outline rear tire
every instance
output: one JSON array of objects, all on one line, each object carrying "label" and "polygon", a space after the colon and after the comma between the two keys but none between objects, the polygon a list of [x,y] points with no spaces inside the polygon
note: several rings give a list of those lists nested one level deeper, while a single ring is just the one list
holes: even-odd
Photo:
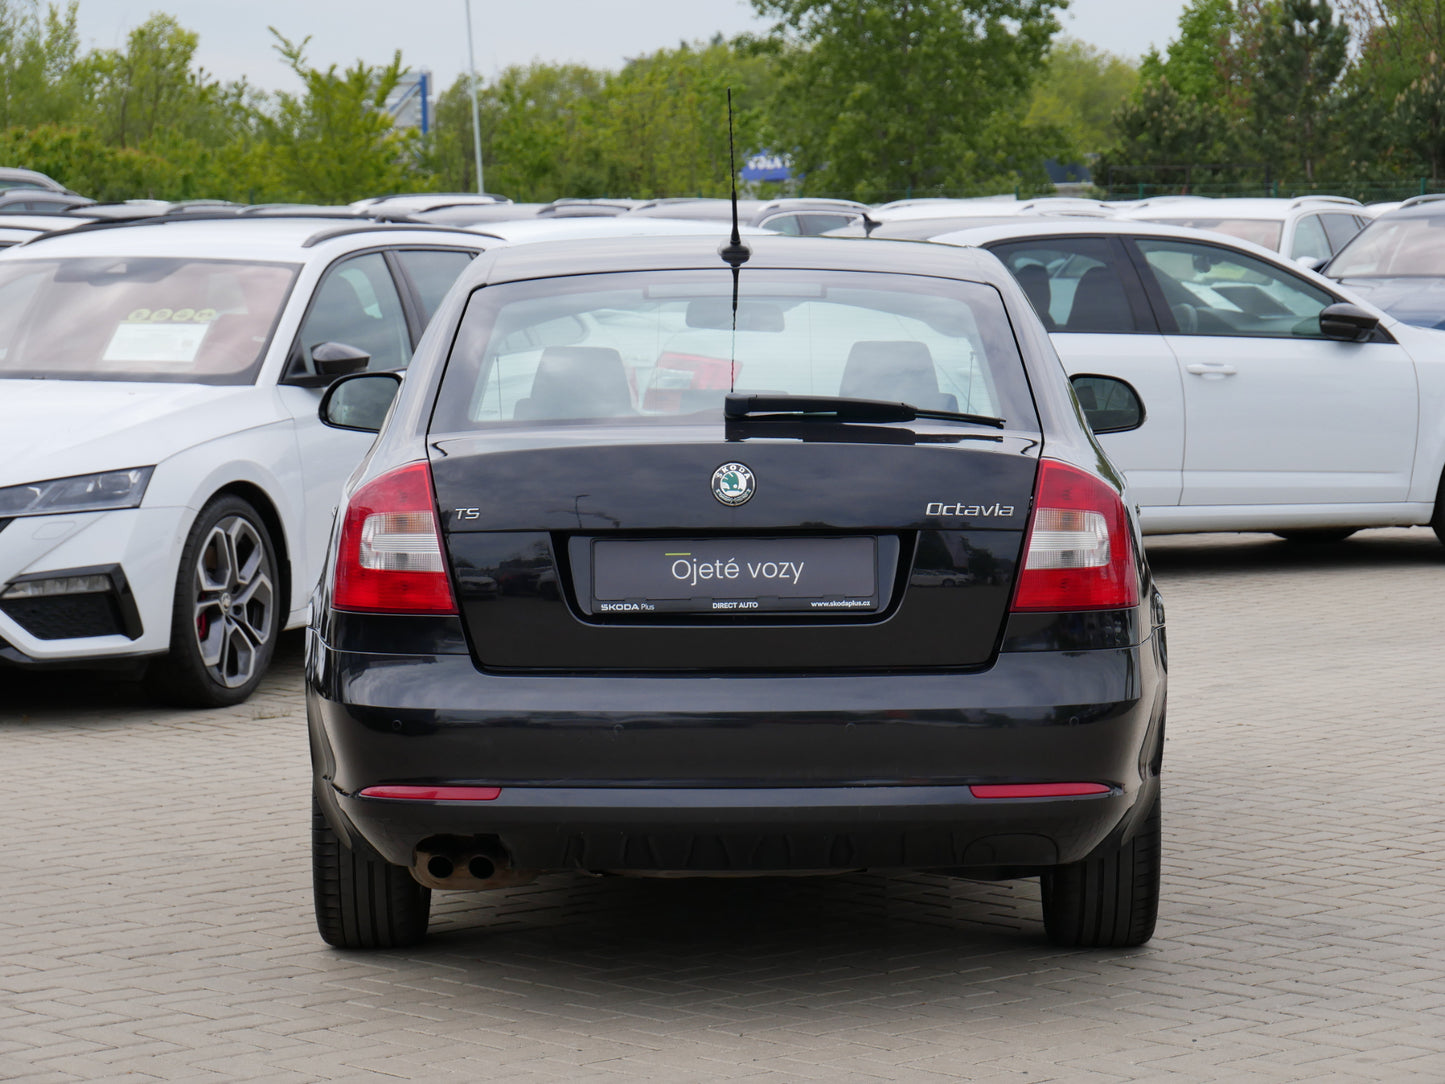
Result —
[{"label": "rear tire", "polygon": [[146,676],[150,692],[163,702],[179,706],[208,708],[234,705],[248,698],[263,678],[273,656],[280,629],[281,597],[275,546],[262,518],[251,504],[235,495],[223,495],[209,502],[197,516],[182,551],[172,605],[170,652],[151,663]]},{"label": "rear tire", "polygon": [[1131,947],[1145,944],[1154,933],[1159,899],[1162,831],[1159,799],[1157,795],[1137,834],[1119,848],[1056,868],[1041,875],[1041,892],[1045,933],[1052,944],[1069,947]]},{"label": "rear tire", "polygon": [[1317,545],[1335,543],[1344,540],[1357,532],[1358,528],[1300,528],[1274,531],[1277,536],[1287,541],[1298,544]]},{"label": "rear tire", "polygon": [[318,930],[323,940],[334,947],[350,949],[386,949],[415,945],[424,938],[428,927],[431,891],[416,882],[405,868],[389,864],[374,852],[362,854],[363,843],[352,849],[345,845],[326,820],[314,795],[312,799],[312,854],[314,907]]}]

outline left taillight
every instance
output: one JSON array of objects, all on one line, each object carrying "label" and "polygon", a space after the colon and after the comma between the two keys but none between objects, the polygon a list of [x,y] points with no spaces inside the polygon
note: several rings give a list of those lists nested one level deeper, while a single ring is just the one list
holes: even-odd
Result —
[{"label": "left taillight", "polygon": [[367,483],[353,494],[345,510],[333,581],[332,606],[338,610],[401,614],[454,614],[458,612],[446,571],[428,466],[424,461],[400,467]]}]

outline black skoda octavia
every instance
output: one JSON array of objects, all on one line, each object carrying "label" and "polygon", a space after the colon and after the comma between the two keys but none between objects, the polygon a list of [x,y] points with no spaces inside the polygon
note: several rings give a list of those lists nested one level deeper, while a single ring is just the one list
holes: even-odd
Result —
[{"label": "black skoda octavia", "polygon": [[397,375],[365,372],[334,383],[321,408],[330,424],[382,432],[344,495],[308,641],[308,712],[315,777],[313,834],[316,916],[325,941],[350,948],[408,945],[425,935],[431,890],[502,888],[557,870],[636,876],[923,870],[981,879],[1041,876],[1043,930],[1058,945],[1135,946],[1152,936],[1159,889],[1159,793],[1165,698],[1163,615],[1121,481],[1088,430],[1137,426],[1144,409],[1129,386],[1103,377],[1076,377],[1076,395],[1023,293],[992,255],[918,243],[777,238],[726,251],[703,237],[555,243],[492,249],[475,260],[436,315],[393,404]]}]

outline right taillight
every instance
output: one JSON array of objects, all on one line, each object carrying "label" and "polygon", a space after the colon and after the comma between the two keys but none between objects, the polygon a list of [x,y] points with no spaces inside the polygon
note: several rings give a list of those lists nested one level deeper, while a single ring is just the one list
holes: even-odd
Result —
[{"label": "right taillight", "polygon": [[1024,549],[1023,566],[1017,581],[1013,611],[1063,611],[1128,608],[1138,604],[1138,585],[1133,556],[1133,540],[1123,502],[1113,488],[1094,475],[1058,461],[1044,459],[1040,464],[1033,510]]},{"label": "right taillight", "polygon": [[379,613],[412,614],[455,614],[457,610],[446,571],[427,463],[418,462],[396,469],[369,482],[353,494],[345,509],[333,584],[332,604],[335,609]]}]

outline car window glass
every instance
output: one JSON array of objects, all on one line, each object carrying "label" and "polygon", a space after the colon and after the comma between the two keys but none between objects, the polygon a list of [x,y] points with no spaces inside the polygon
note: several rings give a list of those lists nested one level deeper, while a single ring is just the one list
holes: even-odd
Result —
[{"label": "car window glass", "polygon": [[1320,216],[1332,250],[1337,252],[1358,233],[1361,227],[1361,220],[1352,214],[1329,213]]},{"label": "car window glass", "polygon": [[761,223],[761,228],[791,236],[800,236],[802,232],[799,216],[795,214],[787,214],[772,217],[765,220]]},{"label": "car window glass", "polygon": [[1019,283],[1049,331],[1084,333],[1128,333],[1140,330],[1128,300],[1124,276],[1132,272],[1121,267],[1116,250],[1108,238],[1092,237],[1066,238],[1046,237],[992,246],[991,251],[1000,258]]},{"label": "car window glass", "polygon": [[1140,216],[1145,221],[1183,226],[1224,234],[1244,240],[1275,250],[1280,248],[1283,225],[1281,220],[1265,219],[1231,218],[1215,216],[1194,215],[1188,216],[1172,215],[1168,216]]},{"label": "car window glass", "polygon": [[725,270],[568,277],[498,285],[473,294],[448,366],[438,408],[439,428],[455,430],[515,421],[636,417],[664,421],[684,414],[716,423],[728,391],[845,396],[908,402],[923,408],[999,415],[1027,427],[1037,424],[1018,352],[998,292],[987,286],[907,275],[757,270],[742,275],[734,331],[730,275]]},{"label": "car window glass", "polygon": [[415,288],[422,305],[423,322],[429,321],[452,284],[473,257],[473,253],[456,250],[400,250],[396,254]]},{"label": "car window glass", "polygon": [[1136,241],[1183,334],[1300,337],[1320,338],[1319,311],[1336,300],[1330,294],[1281,269],[1246,254],[1205,244],[1142,238]]},{"label": "car window glass", "polygon": [[60,260],[7,260],[0,270],[0,377],[200,383],[226,386],[253,382],[296,274],[294,265],[176,258],[79,257]]},{"label": "car window glass", "polygon": [[307,372],[314,372],[310,352],[324,341],[342,343],[366,352],[371,357],[367,369],[378,370],[402,368],[409,363],[411,352],[410,337],[395,286],[384,259],[379,253],[368,253],[342,262],[329,271],[318,290],[299,334],[299,341]]},{"label": "car window glass", "polygon": [[1295,259],[1310,258],[1323,262],[1332,255],[1321,217],[1317,215],[1307,215],[1297,220],[1290,256]]},{"label": "car window glass", "polygon": [[835,213],[814,213],[799,216],[799,229],[802,235],[809,236],[818,236],[830,230],[842,228],[857,220],[858,215]]},{"label": "car window glass", "polygon": [[1413,217],[1395,219],[1383,218],[1376,220],[1358,234],[1329,267],[1331,277],[1445,276],[1445,216],[1425,218]]}]

